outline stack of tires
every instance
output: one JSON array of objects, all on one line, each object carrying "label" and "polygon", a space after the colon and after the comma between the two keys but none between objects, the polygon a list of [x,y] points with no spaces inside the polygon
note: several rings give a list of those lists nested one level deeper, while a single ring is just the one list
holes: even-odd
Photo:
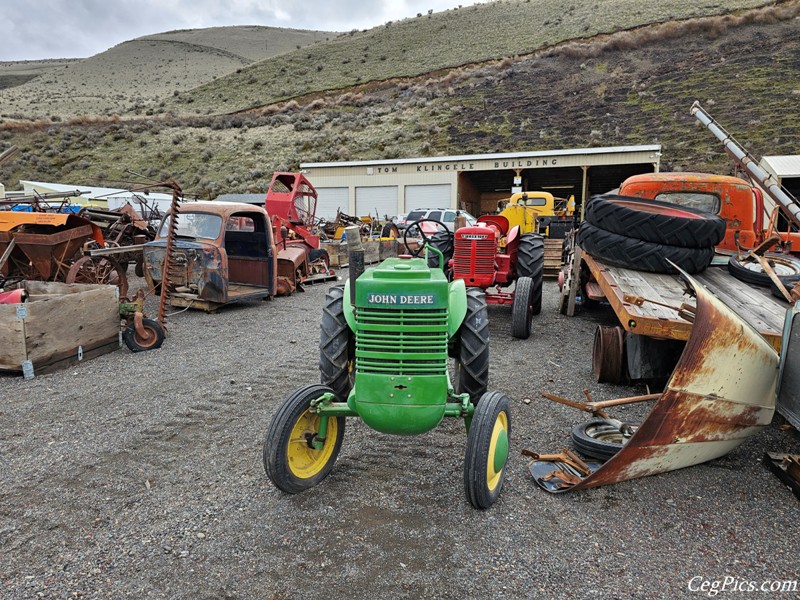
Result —
[{"label": "stack of tires", "polygon": [[586,253],[614,266],[659,273],[674,273],[673,263],[690,274],[700,272],[709,266],[714,256],[714,247],[723,240],[726,228],[725,220],[714,214],[683,206],[652,200],[608,194],[591,197],[584,214],[585,220],[578,231],[577,242]]}]

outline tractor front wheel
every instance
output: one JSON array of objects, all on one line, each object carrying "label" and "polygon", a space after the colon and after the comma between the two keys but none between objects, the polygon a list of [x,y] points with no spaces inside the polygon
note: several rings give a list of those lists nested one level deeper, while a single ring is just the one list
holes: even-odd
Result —
[{"label": "tractor front wheel", "polygon": [[[275,486],[285,492],[295,494],[317,485],[330,473],[341,448],[345,426],[345,417],[328,417],[327,433],[323,440],[318,437],[322,417],[310,410],[312,401],[333,390],[328,387],[317,384],[302,387],[290,395],[280,407],[268,426],[263,447],[263,462],[266,474]],[[316,448],[314,442],[321,442],[321,448]]]},{"label": "tractor front wheel", "polygon": [[472,506],[479,509],[487,509],[496,501],[501,491],[505,476],[505,468],[509,454],[509,445],[511,426],[509,407],[509,401],[506,395],[500,392],[495,391],[484,394],[476,408],[468,434],[464,470],[465,493]]},{"label": "tractor front wheel", "polygon": [[544,261],[544,238],[537,234],[524,234],[520,239],[518,250],[516,272],[517,277],[529,277],[532,281],[532,299],[533,315],[541,314],[542,306]]},{"label": "tractor front wheel", "polygon": [[523,339],[528,339],[530,335],[533,312],[533,280],[528,277],[521,277],[516,280],[512,308],[511,334],[514,338]]},{"label": "tractor front wheel", "polygon": [[479,288],[467,288],[467,314],[457,333],[455,352],[456,361],[455,384],[456,393],[469,393],[472,402],[476,404],[488,388],[489,366],[489,341],[488,312],[484,292]]}]

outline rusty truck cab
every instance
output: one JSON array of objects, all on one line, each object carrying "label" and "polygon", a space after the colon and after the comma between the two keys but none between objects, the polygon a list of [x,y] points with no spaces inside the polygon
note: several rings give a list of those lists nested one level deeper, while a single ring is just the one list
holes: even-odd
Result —
[{"label": "rusty truck cab", "polygon": [[171,227],[175,227],[175,240],[171,284],[179,297],[193,298],[197,302],[205,302],[211,309],[236,300],[272,297],[277,293],[277,255],[269,216],[263,208],[241,203],[196,202],[182,205],[174,225],[172,214],[167,214],[162,222],[155,240],[145,245],[145,275],[152,288],[162,281],[166,252],[166,240]]}]

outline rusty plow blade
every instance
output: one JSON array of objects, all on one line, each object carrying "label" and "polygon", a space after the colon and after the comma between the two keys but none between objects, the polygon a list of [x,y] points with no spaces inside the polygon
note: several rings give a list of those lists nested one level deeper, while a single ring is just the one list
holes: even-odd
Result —
[{"label": "rusty plow blade", "polygon": [[640,427],[618,453],[597,469],[574,480],[575,471],[559,460],[534,460],[530,465],[531,472],[538,484],[548,491],[555,492],[600,486],[670,471],[702,463],[723,456],[770,423],[774,412],[778,371],[778,354],[753,328],[691,277],[682,273],[697,295],[697,316],[684,350],[663,393]]}]

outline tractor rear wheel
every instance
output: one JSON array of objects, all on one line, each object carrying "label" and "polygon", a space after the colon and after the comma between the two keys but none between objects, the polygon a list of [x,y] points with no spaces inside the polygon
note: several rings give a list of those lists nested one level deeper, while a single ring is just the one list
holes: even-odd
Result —
[{"label": "tractor rear wheel", "polygon": [[345,318],[343,305],[344,287],[340,285],[331,287],[326,294],[321,322],[320,335],[320,359],[319,363],[321,384],[332,388],[338,400],[342,402],[346,401],[354,382],[354,374],[355,340]]},{"label": "tractor rear wheel", "polygon": [[[317,485],[330,473],[341,448],[345,426],[345,417],[329,417],[326,437],[322,441],[318,438],[321,416],[310,411],[311,401],[332,392],[331,388],[317,384],[303,387],[292,393],[280,407],[268,426],[263,447],[263,462],[266,474],[275,486],[287,493],[295,494]],[[319,450],[311,444],[315,441],[324,442]]]},{"label": "tractor rear wheel", "polygon": [[479,288],[467,288],[467,314],[457,333],[456,348],[456,362],[455,385],[456,393],[469,393],[472,402],[477,403],[487,390],[489,373],[489,341],[488,312],[484,292]]},{"label": "tractor rear wheel", "polygon": [[509,444],[511,428],[511,420],[509,410],[509,401],[506,395],[500,392],[495,391],[484,394],[477,406],[470,427],[466,447],[464,470],[465,493],[472,506],[479,509],[487,509],[496,501],[501,491],[505,476],[505,467],[509,454]]},{"label": "tractor rear wheel", "polygon": [[526,234],[521,236],[518,248],[516,271],[517,277],[529,277],[532,281],[532,314],[537,315],[541,313],[544,263],[544,240],[542,236],[535,234]]},{"label": "tractor rear wheel", "polygon": [[[430,244],[437,249],[442,252],[445,264],[442,266],[442,270],[447,274],[449,261],[453,258],[454,248],[454,241],[453,234],[449,231],[437,231],[431,238]],[[438,256],[433,253],[429,253],[428,258],[428,268],[435,268],[439,267],[439,261]]]},{"label": "tractor rear wheel", "polygon": [[530,335],[533,312],[533,282],[531,278],[527,277],[521,277],[516,280],[512,308],[512,312],[511,333],[514,338],[523,339],[528,339]]}]

